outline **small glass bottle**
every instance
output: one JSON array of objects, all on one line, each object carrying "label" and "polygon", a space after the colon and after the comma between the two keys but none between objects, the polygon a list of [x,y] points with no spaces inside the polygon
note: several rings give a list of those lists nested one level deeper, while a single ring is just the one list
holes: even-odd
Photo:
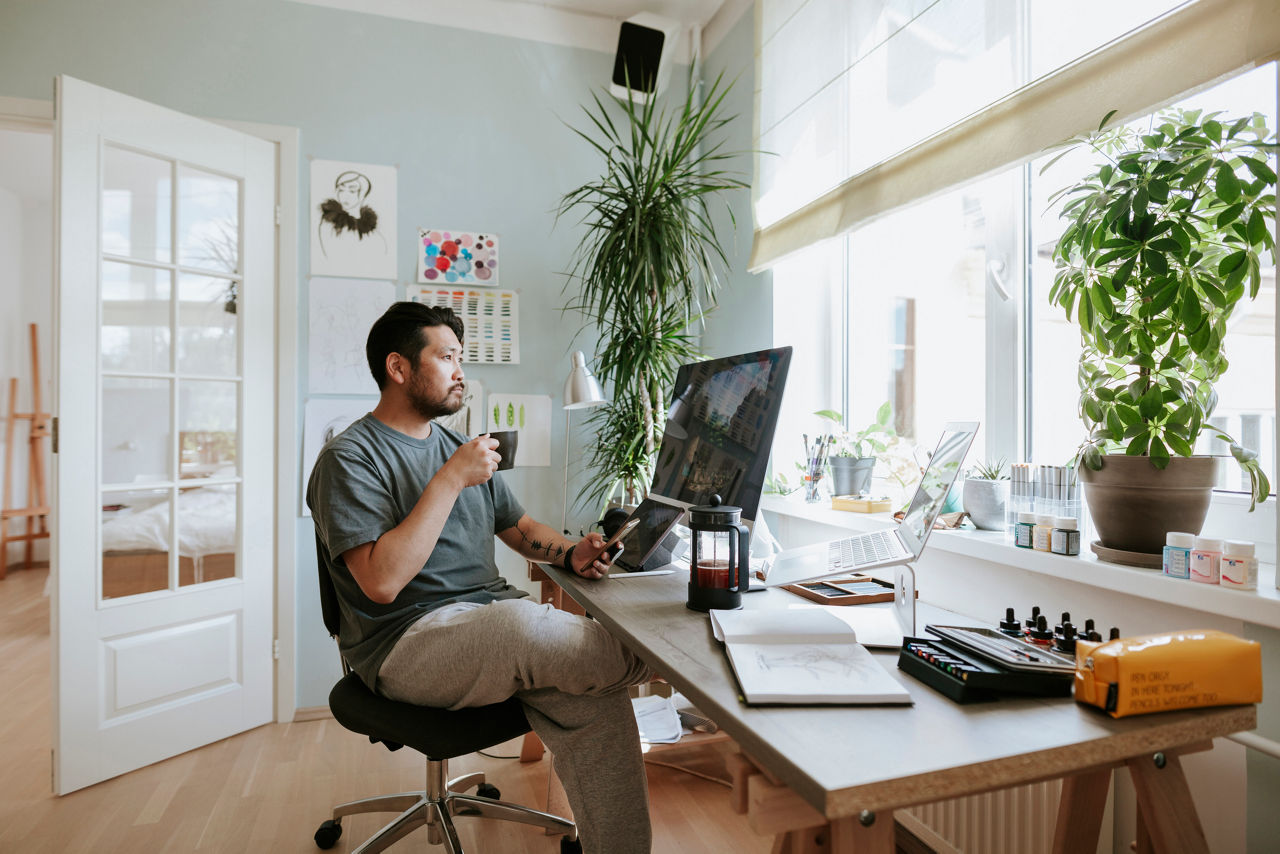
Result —
[{"label": "small glass bottle", "polygon": [[1164,575],[1174,578],[1185,579],[1189,578],[1191,549],[1195,546],[1196,535],[1186,532],[1175,532],[1171,531],[1166,534],[1166,545],[1163,550],[1162,570]]},{"label": "small glass bottle", "polygon": [[1077,521],[1074,517],[1064,516],[1054,517],[1053,527],[1050,539],[1050,551],[1057,554],[1068,555],[1079,555],[1079,532],[1077,528]]},{"label": "small glass bottle", "polygon": [[1255,546],[1251,541],[1225,540],[1220,566],[1220,586],[1227,588],[1241,590],[1255,590],[1257,586],[1258,561],[1255,556]]},{"label": "small glass bottle", "polygon": [[1221,539],[1203,537],[1197,536],[1194,541],[1194,546],[1191,552],[1189,577],[1195,582],[1218,585],[1220,576],[1220,562],[1223,543]]},{"label": "small glass bottle", "polygon": [[1033,531],[1033,543],[1032,548],[1039,551],[1050,551],[1051,541],[1051,534],[1054,524],[1054,517],[1049,515],[1036,515]]},{"label": "small glass bottle", "polygon": [[1017,522],[1015,526],[1015,546],[1029,549],[1033,547],[1033,531],[1036,519],[1035,514],[1026,511],[1017,513]]}]

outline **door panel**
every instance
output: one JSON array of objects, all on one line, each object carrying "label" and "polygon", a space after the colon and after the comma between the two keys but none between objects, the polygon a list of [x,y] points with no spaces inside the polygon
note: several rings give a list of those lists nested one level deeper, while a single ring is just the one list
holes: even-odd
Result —
[{"label": "door panel", "polygon": [[63,76],[57,102],[58,189],[57,402],[61,442],[55,464],[56,492],[53,619],[55,639],[55,789],[62,794],[264,723],[272,713],[273,532],[274,150],[265,141]]}]

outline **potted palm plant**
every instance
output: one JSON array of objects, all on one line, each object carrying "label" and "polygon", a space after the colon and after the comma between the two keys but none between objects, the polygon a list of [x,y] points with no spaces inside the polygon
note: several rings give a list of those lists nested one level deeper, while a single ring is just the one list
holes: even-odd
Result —
[{"label": "potted palm plant", "polygon": [[715,137],[735,117],[720,114],[729,86],[719,77],[705,90],[690,74],[687,98],[676,108],[659,107],[660,99],[614,101],[593,95],[593,105],[583,107],[593,129],[574,131],[604,159],[602,175],[562,196],[557,217],[578,213],[585,230],[575,252],[565,289],[576,282],[579,289],[565,308],[581,313],[598,334],[594,360],[599,380],[611,388],[611,402],[594,410],[588,422],[598,439],[587,455],[589,482],[579,501],[604,504],[621,489],[626,503],[636,503],[649,486],[667,412],[666,394],[680,365],[698,358],[696,328],[714,307],[721,273],[728,263],[710,214],[709,202],[725,191],[749,188],[744,179],[722,168],[732,156]]},{"label": "potted palm plant", "polygon": [[1242,299],[1257,297],[1262,254],[1274,252],[1276,174],[1267,159],[1276,146],[1261,114],[1232,119],[1175,109],[1157,116],[1146,134],[1125,126],[1105,128],[1110,112],[1095,132],[1067,141],[1068,147],[1087,146],[1100,156],[1087,175],[1054,196],[1066,201],[1060,215],[1068,224],[1052,252],[1057,271],[1049,299],[1078,322],[1083,346],[1079,364],[1080,412],[1088,432],[1077,459],[1091,514],[1103,547],[1124,552],[1159,553],[1168,530],[1200,531],[1221,459],[1195,455],[1196,440],[1205,432],[1224,441],[1251,481],[1251,510],[1271,488],[1254,451],[1244,448],[1209,422],[1218,401],[1214,385],[1229,365],[1224,347],[1228,319]]},{"label": "potted palm plant", "polygon": [[832,480],[832,491],[834,495],[855,495],[869,493],[871,480],[878,455],[886,450],[888,441],[896,435],[891,422],[892,415],[890,401],[885,401],[878,409],[875,421],[858,431],[852,432],[845,430],[843,416],[835,410],[819,410],[815,415],[834,423],[837,429],[832,451],[828,459]]}]

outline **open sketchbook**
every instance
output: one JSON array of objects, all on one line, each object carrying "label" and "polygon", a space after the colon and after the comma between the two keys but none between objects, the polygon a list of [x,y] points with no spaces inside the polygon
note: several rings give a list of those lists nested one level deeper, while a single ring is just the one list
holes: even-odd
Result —
[{"label": "open sketchbook", "polygon": [[821,609],[804,609],[749,611],[710,611],[715,638],[723,643],[747,704],[910,704],[912,700],[907,690],[859,643],[850,625]]}]

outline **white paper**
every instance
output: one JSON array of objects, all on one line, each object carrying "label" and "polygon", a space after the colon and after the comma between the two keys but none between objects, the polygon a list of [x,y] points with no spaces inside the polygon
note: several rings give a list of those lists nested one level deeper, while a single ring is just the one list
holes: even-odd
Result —
[{"label": "white paper", "polygon": [[481,364],[518,364],[520,360],[519,337],[519,291],[507,289],[485,289],[458,285],[448,287],[412,286],[406,287],[406,299],[430,306],[451,308],[462,319],[464,330],[463,350],[465,362]]},{"label": "white paper", "polygon": [[391,279],[397,278],[396,236],[397,232],[397,171],[395,167],[313,159],[310,171],[310,193],[311,275]]},{"label": "white paper", "polygon": [[373,324],[395,300],[395,285],[390,282],[377,282],[319,277],[310,279],[308,294],[309,312],[308,387],[310,393],[353,394],[377,393],[377,387],[368,366],[365,347],[369,331]]},{"label": "white paper", "polygon": [[672,698],[656,695],[632,698],[633,709],[642,741],[650,743],[675,743],[681,739],[683,729]]},{"label": "white paper", "polygon": [[303,460],[301,491],[302,500],[301,515],[305,517],[312,515],[306,504],[307,486],[318,455],[326,443],[368,412],[377,404],[377,398],[347,399],[314,399],[306,401],[304,425]]},{"label": "white paper", "polygon": [[519,436],[516,460],[516,467],[550,466],[550,432],[551,398],[546,395],[526,395],[495,392],[490,393],[486,407],[487,431],[518,430]]}]

